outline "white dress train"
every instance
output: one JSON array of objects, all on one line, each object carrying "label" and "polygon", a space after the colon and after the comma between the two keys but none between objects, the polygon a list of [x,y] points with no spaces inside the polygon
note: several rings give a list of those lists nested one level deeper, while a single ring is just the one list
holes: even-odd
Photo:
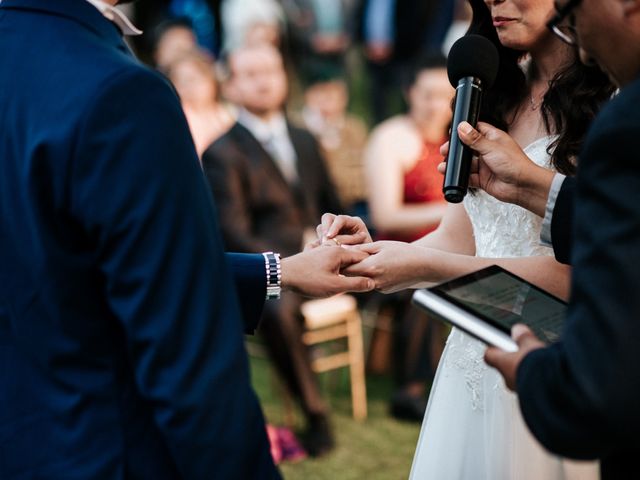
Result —
[{"label": "white dress train", "polygon": [[[530,434],[521,415],[516,396],[507,390],[499,373],[485,364],[483,359],[485,345],[454,328],[449,337],[436,373],[409,477],[414,480],[598,480],[600,468],[596,462],[572,462],[550,454]],[[554,254],[551,249],[540,245],[541,218],[517,206],[500,202],[481,190],[465,197],[464,204],[473,225],[477,255],[483,257],[519,257]],[[525,153],[538,165],[550,167],[550,158],[546,150],[553,137],[545,137],[534,142],[525,149]]]}]

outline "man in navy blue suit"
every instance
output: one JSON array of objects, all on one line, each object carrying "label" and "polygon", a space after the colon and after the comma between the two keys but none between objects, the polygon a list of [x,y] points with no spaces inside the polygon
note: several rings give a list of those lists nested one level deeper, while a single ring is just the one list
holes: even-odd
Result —
[{"label": "man in navy blue suit", "polygon": [[[553,214],[552,241],[558,255],[557,242],[573,266],[571,298],[562,341],[546,348],[524,325],[515,326],[512,333],[520,348],[518,352],[509,354],[493,348],[486,352],[486,361],[501,371],[509,387],[518,392],[523,416],[536,438],[552,452],[577,459],[601,459],[602,479],[637,479],[639,451],[638,432],[640,428],[640,375],[637,367],[640,360],[640,188],[640,168],[638,149],[640,124],[640,0],[564,0],[556,2],[559,14],[551,23],[565,40],[580,45],[583,61],[591,56],[621,88],[620,92],[599,114],[586,138],[580,158],[577,180],[566,180],[561,190],[552,180],[525,169],[511,176],[498,164],[491,164],[501,181],[518,179],[514,193],[522,198],[530,189],[539,200],[531,209],[541,213],[547,195],[552,192],[547,207]],[[475,132],[467,139],[486,161],[492,141],[501,141],[494,130],[483,129],[483,138]],[[574,223],[572,235],[565,232],[572,227],[556,223],[559,212],[566,221]]]},{"label": "man in navy blue suit", "polygon": [[278,288],[291,288],[310,295],[328,295],[343,290],[366,290],[373,286],[365,279],[351,280],[338,275],[341,267],[359,259],[359,255],[337,247],[322,247],[282,260],[280,278],[277,255],[224,255],[213,206],[178,99],[165,81],[133,59],[120,34],[136,30],[113,6],[116,0],[3,0],[0,4],[0,242],[0,479],[271,479],[279,476],[270,457],[261,410],[250,386],[242,332],[254,329],[267,292],[276,297]]}]

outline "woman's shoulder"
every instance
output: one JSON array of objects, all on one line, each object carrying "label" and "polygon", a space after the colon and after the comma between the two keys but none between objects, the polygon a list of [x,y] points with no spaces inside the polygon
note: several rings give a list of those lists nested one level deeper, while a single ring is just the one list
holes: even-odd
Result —
[{"label": "woman's shoulder", "polygon": [[409,118],[403,115],[399,115],[384,121],[378,125],[372,130],[370,139],[372,143],[384,142],[386,143],[390,141],[397,145],[402,145],[398,142],[407,143],[416,143],[420,144],[420,136]]}]

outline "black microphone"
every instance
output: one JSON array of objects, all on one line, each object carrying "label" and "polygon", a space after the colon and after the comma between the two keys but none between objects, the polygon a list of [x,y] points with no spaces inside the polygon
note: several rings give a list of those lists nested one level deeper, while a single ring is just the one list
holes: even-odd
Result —
[{"label": "black microphone", "polygon": [[453,119],[443,188],[443,192],[446,200],[451,203],[460,203],[463,199],[467,192],[471,165],[472,153],[471,149],[463,144],[459,138],[457,128],[460,123],[465,121],[476,127],[480,110],[483,89],[489,89],[495,80],[499,64],[499,55],[495,46],[490,40],[483,36],[470,34],[459,39],[452,47],[448,56],[447,65],[449,80],[456,90]]}]

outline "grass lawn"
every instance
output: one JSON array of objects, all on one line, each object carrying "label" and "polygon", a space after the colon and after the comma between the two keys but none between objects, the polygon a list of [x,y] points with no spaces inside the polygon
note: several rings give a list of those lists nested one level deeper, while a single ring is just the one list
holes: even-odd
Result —
[{"label": "grass lawn", "polygon": [[[393,389],[392,381],[387,377],[368,376],[367,383],[369,418],[361,423],[352,420],[348,374],[347,368],[324,374],[320,377],[321,390],[331,407],[333,425],[337,446],[330,454],[318,459],[306,459],[296,464],[285,463],[280,466],[286,480],[316,480],[407,479],[420,429],[420,424],[400,422],[389,416],[387,401]],[[260,398],[268,422],[277,425],[283,425],[285,417],[284,398],[269,361],[263,358],[251,357],[252,382]],[[302,429],[304,424],[296,405],[294,409],[294,430]]]}]

